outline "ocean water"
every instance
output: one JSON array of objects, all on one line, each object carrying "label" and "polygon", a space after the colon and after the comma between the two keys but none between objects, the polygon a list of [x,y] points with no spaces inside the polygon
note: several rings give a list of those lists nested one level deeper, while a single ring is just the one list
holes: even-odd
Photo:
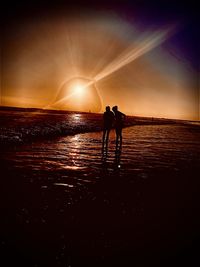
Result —
[{"label": "ocean water", "polygon": [[[185,125],[173,125],[143,125],[128,127],[123,130],[123,145],[119,155],[115,150],[115,133],[113,129],[111,132],[107,154],[102,154],[102,132],[96,132],[79,134],[62,137],[58,137],[53,140],[44,140],[26,144],[8,149],[3,153],[3,159],[8,161],[11,168],[15,168],[20,171],[33,171],[40,172],[44,171],[44,175],[51,179],[55,186],[58,186],[58,179],[60,182],[60,186],[72,188],[81,184],[81,182],[93,182],[101,177],[103,169],[112,175],[116,175],[116,170],[120,176],[128,174],[133,176],[138,175],[142,179],[146,179],[153,172],[160,170],[164,171],[169,170],[176,172],[180,171],[185,166],[190,167],[190,164],[198,166],[200,162],[200,131],[199,127],[193,127]],[[74,176],[72,183],[68,183],[68,177],[70,180]],[[59,179],[56,178],[56,173],[59,173]],[[38,178],[42,180],[42,174]],[[44,186],[49,186],[44,182]],[[83,176],[80,180],[79,176]]]},{"label": "ocean water", "polygon": [[[192,248],[189,244],[194,243],[199,234],[198,197],[200,162],[200,129],[198,125],[174,123],[163,123],[149,124],[138,124],[123,129],[123,142],[121,151],[116,152],[115,143],[115,132],[111,131],[107,153],[102,153],[102,131],[88,132],[66,135],[55,135],[53,139],[36,139],[17,145],[3,147],[0,157],[1,174],[1,211],[2,219],[0,224],[2,240],[1,245],[6,255],[15,255],[16,261],[24,266],[79,266],[83,265],[92,266],[112,266],[117,264],[128,266],[129,262],[138,266],[146,266],[150,263],[160,267],[160,261],[168,264],[177,257],[181,257]],[[88,120],[81,114],[70,114],[66,116],[75,116],[78,125],[88,125]],[[90,121],[96,122],[95,116],[91,115]]]},{"label": "ocean water", "polygon": [[[0,146],[14,145],[21,144],[27,142],[31,142],[40,139],[46,139],[53,138],[57,136],[61,136],[72,135],[80,133],[99,131],[102,129],[103,122],[102,121],[102,114],[86,113],[74,112],[32,109],[5,108],[1,107],[0,112]],[[138,124],[163,124],[174,123],[174,120],[146,118],[139,117],[127,116],[125,123],[125,126],[128,126]]]},{"label": "ocean water", "polygon": [[34,111],[18,110],[9,110],[0,110],[0,120],[1,124],[0,129],[0,145],[21,144],[25,142],[30,142],[42,138],[48,138],[65,135],[70,135],[83,132],[92,131],[99,131],[102,127],[102,120],[100,115],[96,114],[92,114],[71,112],[62,112],[39,110]]}]

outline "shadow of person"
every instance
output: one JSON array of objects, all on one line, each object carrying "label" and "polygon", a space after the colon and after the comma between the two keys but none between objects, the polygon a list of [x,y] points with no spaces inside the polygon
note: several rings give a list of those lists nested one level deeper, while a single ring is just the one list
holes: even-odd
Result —
[{"label": "shadow of person", "polygon": [[106,147],[102,147],[102,160],[103,162],[107,160],[108,152],[108,146],[104,146]]},{"label": "shadow of person", "polygon": [[121,168],[121,158],[122,146],[116,146],[115,154],[114,163],[114,170],[117,172],[119,172]]},{"label": "shadow of person", "polygon": [[108,154],[108,148],[107,146],[103,148],[102,151],[102,156],[101,160],[102,166],[101,164],[102,168],[101,169],[102,173],[102,177],[106,177],[109,176],[109,169]]}]

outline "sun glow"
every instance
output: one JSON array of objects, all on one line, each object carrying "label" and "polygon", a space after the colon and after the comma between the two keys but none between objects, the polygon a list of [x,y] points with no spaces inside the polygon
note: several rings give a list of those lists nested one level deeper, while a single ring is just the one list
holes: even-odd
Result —
[{"label": "sun glow", "polygon": [[73,86],[73,90],[75,95],[80,97],[81,96],[85,95],[84,94],[84,87],[79,84],[77,84]]},{"label": "sun glow", "polygon": [[151,25],[144,30],[139,24],[128,22],[114,14],[97,12],[92,16],[83,13],[81,16],[57,17],[49,21],[43,19],[25,24],[16,26],[10,34],[13,38],[7,38],[4,44],[4,50],[2,73],[1,105],[28,107],[38,107],[46,109],[55,109],[98,112],[103,111],[106,105],[117,105],[128,115],[159,116],[173,118],[187,118],[196,119],[198,112],[198,94],[195,81],[196,73],[180,60],[181,56],[176,56],[176,50],[170,46],[170,37],[177,32],[177,25],[168,25],[157,28]]},{"label": "sun glow", "polygon": [[50,107],[62,109],[74,110],[81,111],[85,111],[98,112],[101,110],[102,106],[102,101],[98,90],[95,84],[92,80],[86,78],[80,77],[75,77],[71,79],[64,82],[60,85],[58,93],[56,97],[52,103],[51,102]]}]

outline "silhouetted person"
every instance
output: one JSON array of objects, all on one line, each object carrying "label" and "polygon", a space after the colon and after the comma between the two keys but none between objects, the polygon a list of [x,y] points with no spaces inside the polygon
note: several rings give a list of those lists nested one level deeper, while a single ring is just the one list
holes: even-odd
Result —
[{"label": "silhouetted person", "polygon": [[109,136],[110,131],[112,127],[114,119],[114,113],[111,111],[109,105],[108,107],[107,105],[106,110],[103,115],[103,135],[102,150],[104,150],[105,142],[106,144],[106,151],[107,151]]},{"label": "silhouetted person", "polygon": [[115,123],[116,139],[116,150],[117,152],[119,141],[120,143],[120,148],[119,146],[120,150],[122,146],[122,129],[124,125],[124,122],[126,115],[119,111],[117,106],[114,106],[112,109],[114,113],[115,117]]}]

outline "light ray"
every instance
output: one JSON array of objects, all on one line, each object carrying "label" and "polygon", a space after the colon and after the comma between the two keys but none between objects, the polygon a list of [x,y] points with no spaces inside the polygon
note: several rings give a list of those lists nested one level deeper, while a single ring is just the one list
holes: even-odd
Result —
[{"label": "light ray", "polygon": [[[58,95],[57,95],[55,100],[52,103],[44,107],[43,108],[43,109],[47,109],[52,107],[56,107],[63,104],[72,98],[72,99],[77,96],[79,95],[80,96],[81,94],[81,98],[79,96],[79,100],[81,99],[81,102],[84,96],[88,96],[87,89],[92,89],[88,87],[92,86],[90,85],[94,86],[93,91],[94,89],[100,102],[100,105],[102,109],[102,104],[103,102],[99,89],[93,81],[87,78],[79,76],[79,77],[74,78],[63,82],[60,86],[58,91]],[[60,99],[59,100],[58,97],[59,97],[59,93],[66,85],[67,83],[67,88],[69,88],[68,85],[73,81],[74,81],[72,85],[70,85],[71,90],[73,90],[72,92],[68,94],[64,97]],[[86,82],[80,82],[79,80],[88,81]],[[56,101],[57,98],[58,99],[58,100]]]},{"label": "light ray", "polygon": [[[151,36],[146,37],[139,45],[135,46],[129,48],[128,51],[123,52],[121,56],[119,56],[106,67],[89,82],[85,85],[84,84],[83,88],[86,88],[95,83],[107,77],[137,59],[161,44],[166,40],[167,40],[172,33],[172,29],[170,28],[168,29],[153,33]],[[63,98],[59,100],[54,102],[53,105],[62,103],[68,99],[71,95]],[[66,81],[65,81],[61,84],[60,89],[62,86]]]},{"label": "light ray", "polygon": [[110,64],[100,73],[95,77],[93,78],[95,82],[96,82],[112,74],[123,67],[137,59],[161,44],[171,35],[171,29],[168,29],[164,31],[160,31],[157,33],[155,33],[144,40],[141,44],[136,47],[131,48],[125,55],[114,61]]}]

